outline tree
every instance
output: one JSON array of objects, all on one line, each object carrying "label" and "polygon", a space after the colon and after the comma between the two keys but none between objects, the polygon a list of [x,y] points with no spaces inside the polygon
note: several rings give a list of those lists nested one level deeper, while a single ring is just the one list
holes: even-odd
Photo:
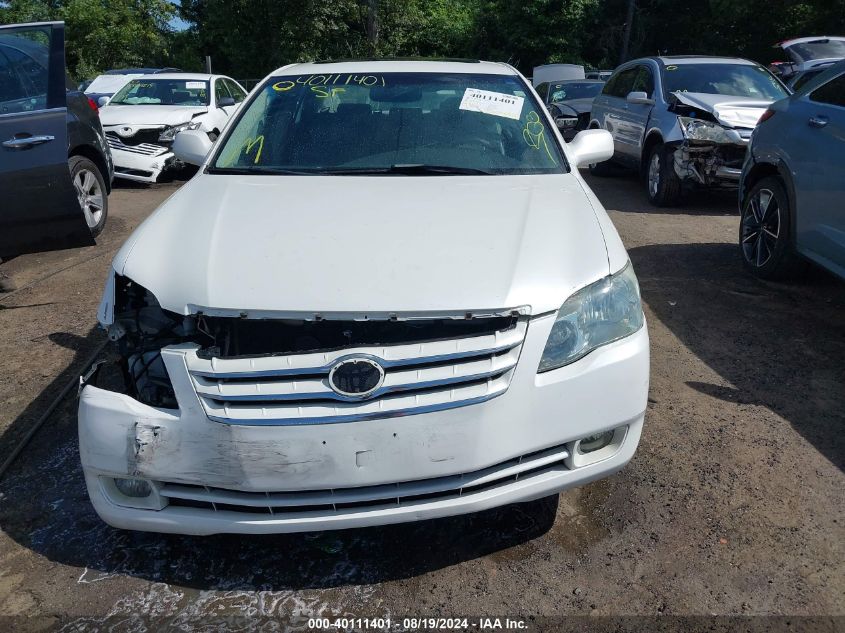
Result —
[{"label": "tree", "polygon": [[66,56],[69,73],[77,79],[93,76],[106,69],[124,66],[141,66],[161,63],[168,58],[169,24],[177,9],[167,0],[11,0],[6,7],[0,8],[0,23],[9,23],[48,20],[64,20],[66,24]]}]

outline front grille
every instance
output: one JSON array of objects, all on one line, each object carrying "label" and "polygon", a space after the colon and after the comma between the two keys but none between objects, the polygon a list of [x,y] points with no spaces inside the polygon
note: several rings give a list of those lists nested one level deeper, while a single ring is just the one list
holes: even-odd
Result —
[{"label": "front grille", "polygon": [[163,154],[169,151],[169,147],[152,143],[144,143],[128,144],[123,140],[113,133],[109,132],[106,136],[109,146],[113,150],[118,150],[138,154],[149,156],[155,156]]},{"label": "front grille", "polygon": [[[399,416],[431,412],[479,403],[503,394],[509,386],[527,329],[527,320],[519,319],[506,329],[469,337],[391,345],[361,346],[306,353],[233,358],[204,357],[195,349],[186,352],[186,362],[196,391],[211,420],[233,424],[278,425],[330,423]],[[365,400],[355,400],[336,393],[329,385],[329,373],[337,361],[348,356],[364,356],[374,360],[386,371],[382,385]]]},{"label": "front grille", "polygon": [[254,514],[274,515],[307,514],[341,514],[345,512],[404,507],[464,497],[529,479],[566,470],[564,460],[570,455],[564,444],[531,453],[474,472],[421,480],[374,486],[306,491],[282,491],[248,492],[220,488],[164,482],[160,483],[160,494],[168,500],[170,506],[199,508],[215,512],[231,511]]}]

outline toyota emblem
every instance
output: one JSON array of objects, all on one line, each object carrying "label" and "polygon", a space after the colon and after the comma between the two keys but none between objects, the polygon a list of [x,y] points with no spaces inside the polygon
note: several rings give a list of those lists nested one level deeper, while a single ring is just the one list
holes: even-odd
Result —
[{"label": "toyota emblem", "polygon": [[328,381],[333,391],[339,395],[350,398],[363,399],[373,394],[383,383],[385,376],[384,368],[376,361],[368,357],[360,356],[356,357],[347,357],[340,360],[332,368],[329,374]]}]

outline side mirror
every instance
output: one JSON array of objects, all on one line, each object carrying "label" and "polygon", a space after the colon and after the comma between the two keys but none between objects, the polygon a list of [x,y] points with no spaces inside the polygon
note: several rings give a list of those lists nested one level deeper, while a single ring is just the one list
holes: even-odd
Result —
[{"label": "side mirror", "polygon": [[611,159],[614,153],[614,144],[612,135],[606,130],[598,129],[580,131],[568,145],[569,153],[571,159],[577,167],[585,167],[591,164],[602,162]]},{"label": "side mirror", "polygon": [[176,157],[183,162],[199,166],[203,164],[207,156],[213,145],[206,132],[199,130],[186,130],[176,134],[173,146],[173,151]]},{"label": "side mirror", "polygon": [[218,98],[217,103],[218,107],[227,107],[236,105],[234,98],[230,96],[225,96]]},{"label": "side mirror", "polygon": [[634,91],[627,94],[626,100],[628,103],[637,104],[645,104],[650,105],[654,103],[654,101],[648,97],[647,93],[642,91]]},{"label": "side mirror", "polygon": [[99,96],[97,103],[99,107],[102,107],[106,105],[110,100],[110,98],[106,96],[101,96],[100,98]]}]

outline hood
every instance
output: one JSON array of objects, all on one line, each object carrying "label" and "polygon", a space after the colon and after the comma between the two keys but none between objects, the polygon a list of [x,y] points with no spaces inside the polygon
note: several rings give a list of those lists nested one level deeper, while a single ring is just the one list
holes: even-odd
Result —
[{"label": "hood", "polygon": [[679,92],[673,92],[672,95],[683,104],[710,112],[720,124],[730,127],[754,128],[764,112],[773,101],[735,96],[701,93]]},{"label": "hood", "polygon": [[586,98],[565,100],[556,103],[565,104],[580,114],[590,112],[591,110],[594,99],[593,97]]},{"label": "hood", "polygon": [[533,315],[554,310],[574,291],[609,274],[608,253],[596,214],[574,174],[537,176],[407,177],[197,175],[138,228],[114,259],[114,269],[150,290],[164,308],[184,315],[206,308],[264,313],[268,316],[296,313],[336,313],[377,314],[497,310],[529,306]]},{"label": "hood", "polygon": [[196,107],[153,105],[114,105],[108,104],[100,109],[99,114],[103,126],[124,125],[124,124],[144,126],[170,126],[190,121],[194,116],[208,112],[207,106]]}]

